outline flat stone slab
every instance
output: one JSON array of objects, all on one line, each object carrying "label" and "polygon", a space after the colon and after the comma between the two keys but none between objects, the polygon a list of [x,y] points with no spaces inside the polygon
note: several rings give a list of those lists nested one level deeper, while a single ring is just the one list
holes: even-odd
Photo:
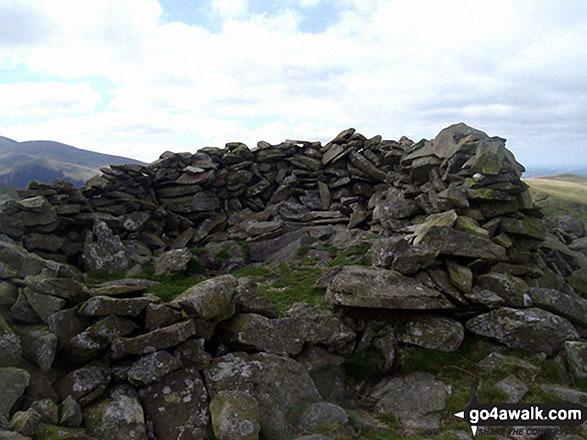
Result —
[{"label": "flat stone slab", "polygon": [[511,348],[520,348],[538,352],[543,352],[550,355],[562,348],[563,343],[568,340],[578,340],[579,336],[576,330],[567,319],[538,308],[518,309],[502,307],[480,315],[466,322],[466,328],[473,333],[493,338]]},{"label": "flat stone slab", "polygon": [[405,276],[396,271],[364,266],[345,266],[333,277],[328,286],[325,299],[331,304],[358,307],[394,309],[411,309],[418,310],[453,309],[454,305],[439,291],[423,285],[418,282],[413,278]]}]

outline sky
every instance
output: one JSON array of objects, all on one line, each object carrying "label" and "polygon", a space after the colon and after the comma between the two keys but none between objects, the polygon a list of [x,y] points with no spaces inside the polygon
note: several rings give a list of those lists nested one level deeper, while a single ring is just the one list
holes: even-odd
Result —
[{"label": "sky", "polygon": [[583,0],[428,0],[271,0],[0,0],[0,134],[18,141],[48,139],[96,151],[152,161],[165,151],[193,151],[205,146],[221,146],[230,141],[243,141],[253,148],[260,139],[275,144],[287,139],[328,141],[344,128],[353,127],[368,137],[380,134],[386,139],[399,139],[403,134],[416,141],[433,138],[443,127],[462,121],[491,135],[507,138],[507,146],[526,167],[587,164],[587,2]]}]

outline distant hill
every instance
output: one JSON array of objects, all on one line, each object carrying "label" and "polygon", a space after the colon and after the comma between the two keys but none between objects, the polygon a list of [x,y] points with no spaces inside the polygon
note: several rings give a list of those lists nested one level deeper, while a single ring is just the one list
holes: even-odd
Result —
[{"label": "distant hill", "polygon": [[568,215],[581,221],[587,226],[587,178],[571,174],[560,174],[556,175],[522,179],[530,186],[530,192],[536,204],[541,207],[546,215]]},{"label": "distant hill", "polygon": [[62,179],[70,182],[77,186],[81,185],[88,179],[98,173],[99,167],[115,164],[143,164],[142,162],[129,158],[99,153],[77,148],[72,146],[52,141],[34,141],[18,142],[8,138],[0,136],[0,182],[18,189],[25,188],[30,180],[35,180],[50,183],[57,179]]}]

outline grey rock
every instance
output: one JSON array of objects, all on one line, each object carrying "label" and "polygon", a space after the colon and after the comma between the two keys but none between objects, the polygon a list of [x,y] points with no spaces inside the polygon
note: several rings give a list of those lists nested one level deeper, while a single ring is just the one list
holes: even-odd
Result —
[{"label": "grey rock", "polygon": [[583,379],[587,378],[587,343],[582,341],[566,341],[564,345],[568,365],[572,376],[578,379]]},{"label": "grey rock", "polygon": [[480,288],[489,290],[497,294],[504,299],[505,305],[515,307],[529,307],[533,305],[532,299],[528,293],[528,286],[522,279],[508,274],[490,272],[476,277],[475,282]]},{"label": "grey rock", "polygon": [[461,265],[451,259],[447,259],[446,264],[451,283],[463,293],[471,293],[472,289],[473,279],[473,274],[471,270],[467,267]]},{"label": "grey rock", "polygon": [[238,279],[237,294],[237,306],[240,311],[246,313],[254,313],[271,318],[277,318],[279,315],[279,311],[262,291],[259,290],[256,283],[248,278],[244,277]]},{"label": "grey rock", "polygon": [[509,347],[526,349],[551,355],[560,349],[566,340],[578,340],[579,336],[573,326],[564,318],[538,308],[518,309],[503,307],[480,315],[466,322],[466,328],[473,333],[493,338]]},{"label": "grey rock", "polygon": [[195,323],[191,320],[189,320],[151,331],[135,337],[129,338],[119,337],[113,340],[111,347],[112,356],[115,360],[129,355],[142,355],[152,353],[158,350],[173,347],[178,345],[196,334],[197,329]]},{"label": "grey rock", "polygon": [[18,289],[15,284],[5,281],[0,281],[0,306],[6,305],[7,306],[12,306],[16,300],[18,295]]},{"label": "grey rock", "polygon": [[83,367],[72,371],[62,378],[54,385],[62,400],[70,396],[78,402],[85,397],[89,396],[96,398],[103,394],[107,386],[111,380],[111,373],[106,369],[98,367]]},{"label": "grey rock", "polygon": [[173,300],[169,305],[181,307],[183,311],[193,318],[200,319],[221,321],[231,317],[235,312],[237,280],[231,275],[223,275],[203,281],[188,289]]},{"label": "grey rock", "polygon": [[145,326],[146,330],[149,331],[179,322],[183,319],[180,311],[164,304],[157,304],[151,303],[146,307]]},{"label": "grey rock", "polygon": [[36,324],[42,322],[42,321],[38,315],[31,307],[28,302],[24,293],[24,289],[20,289],[17,299],[10,309],[10,313],[12,318],[28,323],[32,324]]},{"label": "grey rock", "polygon": [[480,369],[488,375],[492,373],[494,370],[499,368],[504,365],[513,365],[517,367],[523,368],[533,373],[540,373],[540,368],[528,362],[513,356],[507,356],[495,351],[494,351],[480,361],[477,364]]},{"label": "grey rock", "polygon": [[542,391],[555,397],[565,402],[578,404],[585,405],[587,402],[587,393],[560,385],[547,384],[543,384],[539,387],[541,387]]},{"label": "grey rock", "polygon": [[44,323],[48,323],[49,316],[62,309],[65,305],[66,301],[60,298],[45,294],[36,292],[25,287],[24,292],[25,296],[29,305],[41,319]]},{"label": "grey rock", "polygon": [[147,297],[135,298],[113,298],[106,296],[95,296],[83,303],[78,312],[81,315],[90,317],[111,315],[136,317],[138,315],[145,309],[147,305],[153,302],[153,299]]},{"label": "grey rock", "polygon": [[156,276],[168,275],[185,270],[192,257],[192,256],[187,247],[182,249],[173,249],[166,252],[155,258],[153,263]]},{"label": "grey rock", "polygon": [[[385,379],[376,385],[370,396],[376,401],[375,410],[384,414],[391,413],[398,417],[403,427],[408,430],[413,431],[421,429],[438,429],[440,425],[440,419],[446,407],[446,403],[450,394],[449,387],[429,373],[416,372],[401,376],[396,376]],[[426,396],[425,400],[421,396]]]},{"label": "grey rock", "polygon": [[28,436],[33,436],[37,428],[41,421],[41,415],[37,411],[30,407],[27,411],[19,411],[14,414],[10,421],[10,429],[23,435]]},{"label": "grey rock", "polygon": [[19,337],[12,329],[5,320],[2,314],[0,312],[0,367],[7,367],[12,365],[16,365],[21,358],[22,354],[22,345]]},{"label": "grey rock", "polygon": [[473,303],[480,304],[490,309],[494,309],[502,306],[505,304],[505,300],[500,296],[490,290],[482,289],[476,286],[474,286],[471,292],[464,294],[465,298]]},{"label": "grey rock", "polygon": [[490,240],[463,232],[444,226],[433,226],[428,229],[419,242],[420,245],[436,248],[440,254],[460,256],[474,258],[483,258],[493,260],[506,260],[506,252],[504,248],[494,243]]},{"label": "grey rock", "polygon": [[305,303],[294,303],[286,313],[288,316],[296,319],[298,328],[298,334],[302,336],[305,342],[311,344],[319,344],[333,351],[344,353],[354,341],[356,337],[355,333],[340,317],[335,315],[331,310],[321,308],[318,306],[311,306]]},{"label": "grey rock", "polygon": [[354,436],[355,432],[349,419],[348,415],[344,409],[337,405],[327,402],[317,402],[308,407],[299,417],[298,422],[299,429],[303,432],[313,432],[322,427],[327,426],[331,435],[344,436],[350,437]]},{"label": "grey rock", "polygon": [[53,424],[57,424],[59,420],[58,411],[59,411],[58,406],[51,398],[45,398],[40,400],[34,401],[30,406],[41,415],[41,422],[46,423]]},{"label": "grey rock", "polygon": [[394,318],[393,325],[395,336],[400,342],[407,343],[431,349],[447,352],[456,351],[463,342],[465,333],[463,326],[459,322],[447,317],[438,316],[427,314],[407,314],[403,313]]},{"label": "grey rock", "polygon": [[222,324],[227,333],[224,340],[225,344],[238,348],[244,348],[284,355],[295,355],[301,351],[305,341],[300,337],[298,319],[292,318],[270,319],[261,315],[253,314],[238,314],[228,321]]},{"label": "grey rock", "polygon": [[210,433],[210,417],[208,407],[209,400],[207,391],[199,372],[194,367],[189,367],[168,374],[159,382],[140,389],[139,391],[146,416],[152,421],[155,435],[161,440],[176,440],[180,438],[207,438]]},{"label": "grey rock", "polygon": [[405,275],[414,275],[419,271],[433,264],[438,254],[438,250],[432,248],[428,248],[416,245],[412,246],[402,237],[392,237],[375,240],[368,253],[374,266],[384,268],[391,268],[400,272]]},{"label": "grey rock", "polygon": [[137,327],[135,323],[126,319],[111,315],[99,321],[87,328],[82,332],[72,337],[66,347],[67,356],[72,360],[79,363],[83,363],[88,361],[101,355],[112,342],[116,338],[127,335],[133,332]]},{"label": "grey rock", "polygon": [[60,350],[66,346],[72,338],[84,331],[91,324],[92,320],[89,318],[79,315],[76,308],[68,308],[52,314],[48,318],[47,323],[49,330],[57,336],[58,340],[58,349]]},{"label": "grey rock", "polygon": [[47,372],[51,367],[57,353],[58,343],[58,339],[56,335],[49,331],[48,327],[33,327],[24,329],[20,334],[20,338],[22,342],[23,350],[23,356],[27,359],[39,366],[42,372]]},{"label": "grey rock", "polygon": [[137,386],[145,386],[159,381],[165,375],[182,367],[182,362],[168,352],[162,350],[142,357],[133,363],[128,372],[128,379],[131,384]]},{"label": "grey rock", "polygon": [[457,152],[466,148],[463,141],[471,141],[474,139],[483,139],[487,138],[487,134],[479,130],[473,128],[463,123],[458,123],[441,130],[433,140],[432,150],[437,157],[442,158],[450,158]]},{"label": "grey rock", "polygon": [[326,293],[326,300],[332,304],[359,307],[364,307],[396,309],[450,309],[455,307],[439,291],[423,285],[414,280],[395,271],[361,266],[345,266],[331,280]]},{"label": "grey rock", "polygon": [[296,255],[296,252],[301,246],[310,244],[312,240],[306,231],[300,230],[288,232],[276,238],[268,240],[250,243],[249,245],[251,262],[257,263],[260,262],[270,263],[284,261]]},{"label": "grey rock", "polygon": [[505,393],[508,397],[505,403],[518,403],[526,394],[529,390],[528,386],[519,378],[514,374],[512,374],[501,380],[494,385],[499,390]]},{"label": "grey rock", "polygon": [[18,201],[17,203],[22,209],[35,212],[42,212],[46,210],[50,209],[51,205],[45,197],[41,195],[31,197]]},{"label": "grey rock", "polygon": [[123,438],[133,440],[147,440],[147,435],[144,414],[137,392],[130,385],[117,385],[110,390],[104,397],[83,410],[84,421],[88,433],[98,438],[106,439]]},{"label": "grey rock", "polygon": [[50,439],[55,436],[56,432],[61,438],[69,440],[97,440],[95,437],[88,435],[85,429],[79,428],[60,426],[48,424],[41,423],[37,429],[35,433],[35,439],[44,440]]},{"label": "grey rock", "polygon": [[394,187],[392,187],[386,191],[374,193],[369,202],[369,206],[373,208],[373,221],[382,223],[391,219],[399,219],[410,218],[421,212],[419,204],[413,199],[407,199],[402,191]]},{"label": "grey rock", "polygon": [[317,371],[325,367],[332,365],[338,366],[344,362],[345,358],[341,356],[331,353],[324,349],[319,347],[310,345],[304,348],[304,350],[295,357],[295,360],[302,364],[306,370],[310,373]]},{"label": "grey rock", "polygon": [[271,429],[282,431],[287,428],[286,416],[294,406],[305,399],[319,399],[320,395],[307,372],[301,364],[292,359],[272,354],[262,353],[251,355],[244,353],[231,353],[219,358],[214,359],[210,366],[204,371],[206,386],[212,398],[221,392],[230,390],[249,391],[258,402],[261,419],[261,429]]},{"label": "grey rock", "polygon": [[174,356],[185,364],[194,367],[198,370],[203,370],[210,364],[212,357],[205,349],[204,344],[206,339],[202,338],[197,339],[190,339],[180,344],[173,352]]},{"label": "grey rock", "polygon": [[127,269],[132,265],[126,248],[118,236],[116,236],[103,220],[96,220],[92,232],[88,234],[85,241],[82,259],[84,266],[87,271],[102,271],[110,273],[119,272]]},{"label": "grey rock", "polygon": [[225,391],[217,393],[210,403],[210,409],[213,432],[216,438],[220,440],[254,440],[258,439],[260,430],[259,409],[256,399],[247,393],[242,391]]},{"label": "grey rock", "polygon": [[8,420],[10,412],[14,405],[22,396],[29,384],[31,375],[25,370],[19,368],[9,367],[0,368],[0,389],[3,391],[0,394],[0,417]]},{"label": "grey rock", "polygon": [[68,396],[63,400],[59,406],[59,425],[70,427],[77,427],[81,426],[83,420],[83,416],[81,408],[77,401],[70,396]]},{"label": "grey rock", "polygon": [[529,292],[536,306],[547,310],[564,317],[581,326],[587,327],[587,299],[577,295],[561,292],[555,289],[539,288],[530,288]]}]

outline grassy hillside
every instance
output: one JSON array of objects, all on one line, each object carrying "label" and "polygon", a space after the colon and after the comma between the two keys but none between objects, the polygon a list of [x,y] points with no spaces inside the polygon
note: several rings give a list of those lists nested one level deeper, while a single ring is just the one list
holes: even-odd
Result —
[{"label": "grassy hillside", "polygon": [[536,204],[542,208],[546,215],[561,215],[565,214],[577,219],[587,225],[587,178],[569,174],[558,174],[560,175],[547,176],[535,178],[528,178],[523,180],[530,186],[530,192]]}]

